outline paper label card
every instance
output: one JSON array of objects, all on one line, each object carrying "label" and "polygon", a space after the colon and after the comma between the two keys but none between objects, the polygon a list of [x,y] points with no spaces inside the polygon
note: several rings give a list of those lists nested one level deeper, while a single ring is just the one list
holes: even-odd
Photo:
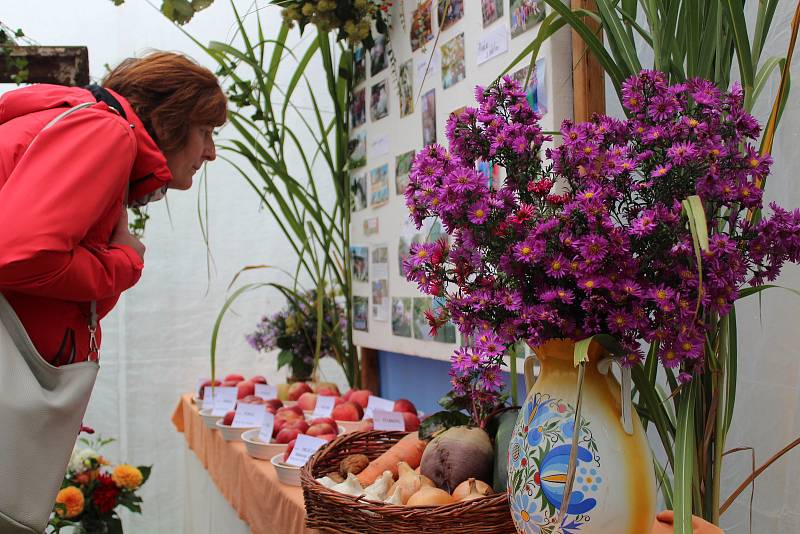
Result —
[{"label": "paper label card", "polygon": [[278,394],[276,386],[272,385],[262,384],[255,384],[255,394],[265,400],[276,399]]},{"label": "paper label card", "polygon": [[261,426],[259,433],[259,440],[265,443],[270,443],[272,439],[273,430],[274,426],[274,414],[271,413],[264,410],[263,420]]},{"label": "paper label card", "polygon": [[312,418],[329,417],[332,413],[335,403],[336,397],[319,395],[317,397],[315,408],[312,414]]},{"label": "paper label card", "polygon": [[[204,408],[212,408],[211,415],[218,416],[224,416],[228,411],[233,411],[236,405],[238,389],[235,387],[224,387],[218,386],[213,388],[207,385],[204,395]],[[210,399],[211,404],[208,403]]]},{"label": "paper label card", "polygon": [[367,408],[365,410],[363,418],[364,419],[372,418],[375,410],[393,411],[394,407],[394,401],[375,396],[370,395]]},{"label": "paper label card", "polygon": [[401,412],[388,411],[376,409],[373,413],[373,426],[375,430],[390,431],[405,431],[405,423],[403,415]]},{"label": "paper label card", "polygon": [[289,457],[285,463],[293,466],[300,467],[304,466],[313,454],[321,447],[327,443],[325,440],[303,434],[299,434],[296,439],[295,445]]},{"label": "paper label card", "polygon": [[237,407],[231,426],[235,428],[256,428],[261,426],[264,415],[266,412],[264,404],[248,404],[240,403]]},{"label": "paper label card", "polygon": [[486,33],[480,38],[477,44],[477,64],[479,65],[491,59],[508,51],[508,35],[506,27],[501,25],[494,30]]}]

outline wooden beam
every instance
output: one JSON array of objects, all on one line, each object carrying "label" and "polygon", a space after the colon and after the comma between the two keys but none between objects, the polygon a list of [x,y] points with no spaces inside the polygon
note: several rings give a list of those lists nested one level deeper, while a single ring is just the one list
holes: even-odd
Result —
[{"label": "wooden beam", "polygon": [[360,361],[361,377],[361,388],[370,390],[376,396],[380,396],[380,375],[378,351],[370,348],[360,347],[361,357]]},{"label": "wooden beam", "polygon": [[[574,122],[588,121],[594,113],[605,114],[605,74],[600,64],[588,48],[578,33],[573,30],[572,35],[573,81],[573,106]],[[571,0],[571,8],[576,9],[584,9],[590,11],[596,11],[596,5],[594,0]],[[602,41],[602,34],[599,30],[599,23],[586,16],[584,20],[591,29],[596,30],[597,35]]]},{"label": "wooden beam", "polygon": [[[13,46],[8,49],[10,58],[15,59],[25,59],[27,63],[28,76],[24,79],[24,83],[45,83],[74,86],[86,86],[89,82],[88,48],[84,46]],[[18,73],[13,69],[9,69],[4,58],[0,58],[0,82],[5,83],[14,82],[13,76]]]}]

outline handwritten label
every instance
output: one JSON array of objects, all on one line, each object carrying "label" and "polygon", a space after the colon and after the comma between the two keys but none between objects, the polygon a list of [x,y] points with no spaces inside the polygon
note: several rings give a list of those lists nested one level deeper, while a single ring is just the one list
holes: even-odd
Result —
[{"label": "handwritten label", "polygon": [[312,418],[329,417],[332,413],[335,403],[336,397],[319,395],[317,398],[315,408],[312,414]]},{"label": "handwritten label", "polygon": [[371,141],[370,146],[369,154],[369,158],[372,159],[387,155],[389,154],[390,150],[390,145],[389,140],[387,136],[381,136]]},{"label": "handwritten label", "polygon": [[373,426],[375,430],[392,431],[405,431],[405,423],[403,415],[401,412],[395,412],[375,409],[373,413]]},{"label": "handwritten label", "polygon": [[255,394],[265,400],[276,399],[278,394],[276,386],[272,385],[262,384],[255,384]]},{"label": "handwritten label", "polygon": [[268,443],[272,441],[272,429],[275,428],[275,416],[264,409],[264,418],[261,422],[261,430],[258,431],[258,438],[265,443]]},{"label": "handwritten label", "polygon": [[231,426],[235,428],[253,428],[260,427],[266,410],[263,404],[252,404],[240,403],[237,407]]},{"label": "handwritten label", "polygon": [[[224,387],[218,386],[213,388],[206,385],[204,392],[204,408],[212,408],[211,415],[218,416],[224,416],[228,411],[233,411],[236,405],[238,388],[234,387]],[[210,399],[212,404],[208,404]]]},{"label": "handwritten label", "polygon": [[285,463],[293,466],[300,467],[304,466],[313,454],[321,447],[327,443],[325,440],[307,435],[303,434],[298,434],[295,445],[289,457]]},{"label": "handwritten label", "polygon": [[369,398],[367,407],[365,410],[363,419],[372,418],[375,410],[393,411],[394,407],[394,401],[375,396],[370,395]]},{"label": "handwritten label", "polygon": [[508,34],[505,26],[500,25],[492,31],[485,34],[479,40],[477,44],[477,64],[479,65],[488,61],[508,51]]}]

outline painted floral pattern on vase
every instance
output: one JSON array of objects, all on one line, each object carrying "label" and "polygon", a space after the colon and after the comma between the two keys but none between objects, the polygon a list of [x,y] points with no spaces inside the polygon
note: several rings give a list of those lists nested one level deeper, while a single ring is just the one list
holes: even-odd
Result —
[{"label": "painted floral pattern on vase", "polygon": [[537,393],[528,398],[523,409],[524,416],[518,420],[510,443],[508,456],[509,495],[513,520],[519,532],[526,534],[580,533],[582,526],[590,521],[592,510],[598,505],[595,497],[603,483],[600,455],[588,421],[582,417],[581,434],[578,441],[576,474],[566,513],[560,525],[556,524],[565,489],[571,447],[574,431],[575,406],[545,394]]}]

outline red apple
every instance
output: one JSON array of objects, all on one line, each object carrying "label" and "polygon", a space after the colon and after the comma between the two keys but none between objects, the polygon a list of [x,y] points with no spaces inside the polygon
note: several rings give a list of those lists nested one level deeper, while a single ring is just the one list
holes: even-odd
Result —
[{"label": "red apple", "polygon": [[250,381],[259,384],[268,384],[267,380],[264,376],[260,375],[256,375],[252,377],[251,376]]},{"label": "red apple", "polygon": [[237,386],[240,381],[238,380],[224,380],[221,385],[224,387],[237,387]]},{"label": "red apple", "polygon": [[273,415],[277,414],[276,413],[276,409],[271,406],[265,404],[265,411]]},{"label": "red apple", "polygon": [[294,420],[288,421],[283,425],[283,429],[298,429],[301,433],[305,433],[308,429],[310,425],[303,419]]},{"label": "red apple", "polygon": [[353,389],[349,389],[342,397],[342,399],[345,401],[349,401],[350,399],[350,397],[355,390]]},{"label": "red apple", "polygon": [[399,399],[395,401],[393,411],[396,412],[406,412],[411,413],[417,415],[417,409],[411,401],[407,399]]},{"label": "red apple", "polygon": [[338,436],[335,434],[327,434],[323,435],[315,436],[328,442],[329,442],[336,438]]},{"label": "red apple", "polygon": [[332,414],[333,418],[338,421],[359,421],[363,416],[363,410],[361,406],[352,401],[348,401],[334,407]]},{"label": "red apple", "polygon": [[342,397],[337,397],[334,402],[334,406],[337,406],[347,401]]},{"label": "red apple", "polygon": [[304,411],[313,411],[315,407],[317,400],[317,394],[310,392],[304,392],[297,400],[297,405]]},{"label": "red apple", "polygon": [[301,433],[298,429],[284,428],[277,434],[275,438],[275,442],[281,444],[285,444],[297,438],[297,436]]},{"label": "red apple", "polygon": [[317,387],[315,394],[328,396],[339,397],[340,393],[337,386],[333,384],[325,384]]},{"label": "red apple", "polygon": [[327,434],[336,434],[336,427],[326,423],[312,425],[308,428],[305,433],[311,436],[319,436]]},{"label": "red apple", "polygon": [[335,428],[336,428],[336,423],[334,419],[330,417],[322,417],[311,420],[309,424],[313,426],[313,425],[320,424],[329,424]]},{"label": "red apple", "polygon": [[294,439],[289,442],[286,450],[284,453],[283,457],[283,461],[286,462],[291,454],[295,445],[296,441],[296,439]]},{"label": "red apple", "polygon": [[290,400],[297,401],[303,393],[309,392],[313,392],[312,388],[308,384],[304,382],[297,382],[290,385],[288,393],[288,399]]},{"label": "red apple", "polygon": [[355,403],[360,405],[364,410],[368,405],[369,396],[373,394],[368,390],[357,390],[353,392],[348,400]]},{"label": "red apple", "polygon": [[282,407],[283,407],[283,402],[278,399],[267,399],[263,401],[264,404],[272,408],[273,412]]},{"label": "red apple", "polygon": [[241,399],[240,398],[240,403],[247,404],[261,404],[263,403],[263,399],[259,396],[255,395],[249,395]]},{"label": "red apple", "polygon": [[239,374],[230,374],[226,376],[225,375],[224,381],[234,381],[238,382],[246,380],[244,376]]},{"label": "red apple", "polygon": [[216,386],[222,386],[222,381],[214,379],[213,384],[211,380],[206,380],[200,385],[198,393],[198,398],[203,399],[204,397],[205,387]]},{"label": "red apple", "polygon": [[224,416],[222,421],[222,425],[229,426],[232,424],[235,415],[235,411],[228,411]]},{"label": "red apple", "polygon": [[255,389],[255,383],[248,380],[238,382],[237,386],[238,390],[237,395],[237,399],[240,399],[250,395],[254,395]]},{"label": "red apple", "polygon": [[405,425],[405,431],[412,432],[418,430],[420,423],[419,419],[416,413],[402,412],[403,417]]},{"label": "red apple", "polygon": [[277,410],[277,413],[284,413],[291,412],[296,414],[301,417],[305,416],[304,415],[302,408],[301,409],[298,405],[294,405],[290,407],[284,406],[282,407]]}]

